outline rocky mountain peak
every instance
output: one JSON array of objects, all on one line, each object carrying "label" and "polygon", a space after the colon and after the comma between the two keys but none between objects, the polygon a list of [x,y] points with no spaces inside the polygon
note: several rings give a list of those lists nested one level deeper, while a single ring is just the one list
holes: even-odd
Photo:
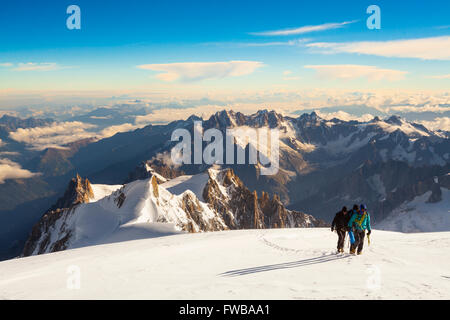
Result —
[{"label": "rocky mountain peak", "polygon": [[202,119],[201,117],[194,115],[192,115],[188,117],[186,121],[188,122],[201,121]]},{"label": "rocky mountain peak", "polygon": [[225,128],[232,127],[236,125],[236,120],[235,118],[236,114],[232,111],[223,110],[218,112],[217,112],[210,117],[207,122],[208,122],[210,127]]},{"label": "rocky mountain peak", "polygon": [[250,115],[246,115],[240,112],[235,112],[231,110],[223,110],[215,113],[211,115],[209,119],[204,122],[204,128],[213,128],[224,129],[232,127],[241,126],[247,126],[259,128],[261,127],[268,126],[269,128],[273,128],[277,127],[285,120],[282,115],[273,110],[270,111],[266,109],[260,110],[255,113]]},{"label": "rocky mountain peak", "polygon": [[402,125],[403,121],[402,121],[401,117],[394,115],[385,120],[385,122],[390,124],[397,125]]},{"label": "rocky mountain peak", "polygon": [[274,128],[279,126],[280,124],[284,119],[282,115],[273,110],[269,111],[266,109],[262,110],[260,110],[253,116],[252,117],[252,124],[258,127],[267,126],[270,128]]},{"label": "rocky mountain peak", "polygon": [[90,199],[94,198],[94,195],[90,181],[86,178],[81,178],[77,172],[76,177],[72,178],[67,187],[65,192],[63,196],[57,200],[56,204],[48,211],[51,211],[57,209],[69,208],[75,205],[83,203],[88,203]]},{"label": "rocky mountain peak", "polygon": [[318,116],[316,112],[314,111],[313,110],[310,114],[306,113],[303,114],[298,118],[297,119],[298,124],[302,127],[316,126],[317,124],[318,123],[322,121],[322,118]]},{"label": "rocky mountain peak", "polygon": [[208,171],[210,178],[204,190],[203,196],[205,200],[215,211],[219,212],[230,229],[249,229],[253,228],[257,229],[289,227],[320,226],[325,226],[326,223],[306,214],[286,209],[282,203],[279,196],[275,194],[271,200],[268,193],[263,191],[259,197],[256,190],[252,191],[249,190],[231,168],[218,171],[211,169]]}]

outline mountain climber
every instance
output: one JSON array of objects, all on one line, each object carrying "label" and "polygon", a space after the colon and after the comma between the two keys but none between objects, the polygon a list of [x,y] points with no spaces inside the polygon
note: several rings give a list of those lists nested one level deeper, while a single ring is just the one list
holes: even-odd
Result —
[{"label": "mountain climber", "polygon": [[343,253],[344,251],[344,245],[345,237],[347,229],[347,226],[350,219],[350,215],[347,211],[347,208],[344,206],[341,211],[337,212],[332,222],[331,229],[332,233],[335,229],[338,235],[337,249],[338,253]]},{"label": "mountain climber", "polygon": [[[355,206],[354,207],[353,213],[348,223],[348,231],[353,231],[355,239],[355,242],[351,245],[350,252],[351,254],[355,254],[355,250],[358,255],[362,254],[366,228],[368,231],[368,235],[372,234],[371,233],[370,216],[366,206],[363,204],[361,204],[358,210],[355,210]],[[357,204],[356,208],[357,209]]]},{"label": "mountain climber", "polygon": [[[349,215],[350,218],[355,214],[359,213],[359,206],[358,204],[354,204],[352,210],[350,210]],[[349,234],[350,242],[352,243],[354,242],[354,238],[353,229],[348,227],[348,222],[346,226],[347,227]]]}]

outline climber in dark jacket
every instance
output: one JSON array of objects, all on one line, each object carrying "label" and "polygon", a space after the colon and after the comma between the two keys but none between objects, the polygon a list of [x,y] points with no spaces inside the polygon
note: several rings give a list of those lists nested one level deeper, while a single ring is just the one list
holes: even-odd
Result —
[{"label": "climber in dark jacket", "polygon": [[344,206],[341,211],[337,212],[332,222],[331,227],[331,229],[332,233],[335,229],[339,237],[338,238],[337,247],[338,253],[343,253],[344,251],[343,247],[344,249],[345,236],[348,228],[347,227],[349,221],[351,216],[347,211],[347,208]]}]

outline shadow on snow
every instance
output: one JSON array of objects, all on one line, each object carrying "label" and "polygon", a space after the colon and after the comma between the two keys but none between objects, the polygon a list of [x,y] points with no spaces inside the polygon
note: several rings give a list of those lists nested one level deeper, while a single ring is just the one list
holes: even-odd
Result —
[{"label": "shadow on snow", "polygon": [[255,273],[271,271],[282,269],[295,268],[305,266],[312,265],[329,262],[346,258],[350,257],[349,255],[341,256],[334,254],[323,255],[323,256],[296,261],[284,263],[268,265],[249,268],[233,270],[218,274],[222,276],[229,277],[241,276]]}]

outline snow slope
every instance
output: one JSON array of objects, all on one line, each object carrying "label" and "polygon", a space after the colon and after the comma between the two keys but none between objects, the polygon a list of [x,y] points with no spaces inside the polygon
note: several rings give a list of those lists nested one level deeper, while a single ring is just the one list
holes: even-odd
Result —
[{"label": "snow slope", "polygon": [[170,180],[160,185],[168,191],[176,195],[180,195],[187,190],[191,190],[196,196],[200,201],[204,201],[203,196],[203,191],[209,179],[208,173],[203,173],[195,175],[184,175]]},{"label": "snow slope", "polygon": [[124,186],[122,185],[115,185],[95,184],[91,184],[91,188],[92,188],[94,194],[94,198],[90,199],[90,202],[95,202],[109,195]]},{"label": "snow slope", "polygon": [[432,191],[427,192],[411,201],[403,204],[397,208],[385,219],[375,226],[378,228],[385,230],[405,232],[425,232],[450,231],[450,190],[445,188],[441,188],[442,196],[442,200],[435,203],[427,203]]},{"label": "snow slope", "polygon": [[[319,299],[450,299],[450,232],[410,234],[373,230],[371,243],[362,256],[334,255],[336,235],[327,228],[305,228],[297,229],[244,230],[174,235],[150,239],[129,241],[81,248],[0,262],[0,299]],[[77,271],[79,271],[80,288],[74,288]]]}]

